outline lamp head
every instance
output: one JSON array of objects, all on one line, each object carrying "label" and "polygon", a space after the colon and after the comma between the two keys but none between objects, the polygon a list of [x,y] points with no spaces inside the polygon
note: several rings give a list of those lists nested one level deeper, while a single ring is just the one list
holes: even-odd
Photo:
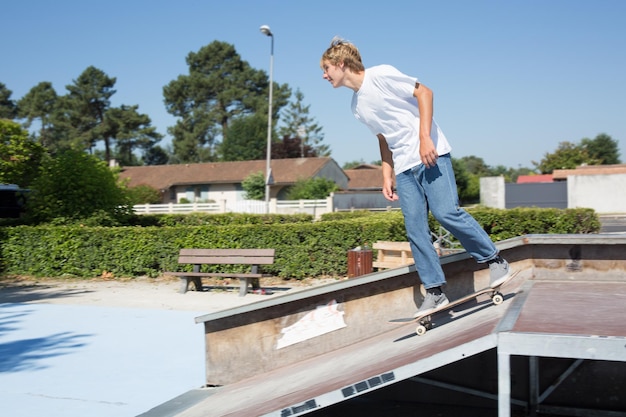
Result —
[{"label": "lamp head", "polygon": [[265,25],[263,25],[260,27],[260,31],[267,36],[273,36],[273,35],[269,26]]}]

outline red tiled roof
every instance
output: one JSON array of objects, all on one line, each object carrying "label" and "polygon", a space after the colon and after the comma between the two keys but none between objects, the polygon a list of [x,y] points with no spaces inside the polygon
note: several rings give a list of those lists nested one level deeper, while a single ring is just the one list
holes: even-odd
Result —
[{"label": "red tiled roof", "polygon": [[372,165],[362,165],[351,169],[344,170],[349,179],[348,188],[350,190],[368,189],[381,190],[382,184],[382,169],[380,166]]},{"label": "red tiled roof", "polygon": [[522,175],[518,176],[517,181],[518,184],[525,183],[541,183],[554,182],[552,174],[538,174],[536,175]]}]

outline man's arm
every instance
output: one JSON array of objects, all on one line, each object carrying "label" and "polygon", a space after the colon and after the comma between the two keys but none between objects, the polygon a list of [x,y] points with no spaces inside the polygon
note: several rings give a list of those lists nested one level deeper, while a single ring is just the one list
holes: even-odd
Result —
[{"label": "man's arm", "polygon": [[394,190],[394,184],[393,180],[394,176],[393,169],[394,168],[392,155],[385,138],[382,134],[378,134],[377,137],[379,141],[379,145],[382,164],[383,181],[382,192],[385,198],[390,201],[397,201],[398,197]]},{"label": "man's arm", "polygon": [[438,155],[430,134],[432,126],[433,112],[433,92],[429,88],[422,84],[416,83],[413,95],[416,97],[420,116],[419,136],[420,138],[420,158],[427,168],[434,166],[437,161]]}]

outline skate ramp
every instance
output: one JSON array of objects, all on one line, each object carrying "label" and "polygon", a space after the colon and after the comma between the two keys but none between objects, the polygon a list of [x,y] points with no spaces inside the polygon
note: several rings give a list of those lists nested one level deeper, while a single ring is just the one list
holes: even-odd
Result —
[{"label": "skate ramp", "polygon": [[[445,379],[461,381],[450,385],[455,392],[464,391],[463,377],[468,378],[466,391],[490,401],[501,417],[509,417],[512,407],[557,410],[590,410],[589,405],[572,398],[567,403],[549,404],[556,391],[546,392],[543,388],[555,379],[567,380],[585,360],[594,364],[609,360],[613,369],[624,369],[626,326],[620,318],[626,317],[626,237],[613,235],[571,236],[541,236],[523,237],[500,243],[498,248],[520,274],[501,289],[506,301],[497,307],[487,297],[465,304],[436,319],[434,327],[423,336],[416,336],[414,324],[394,325],[386,321],[411,313],[421,300],[413,267],[398,268],[227,311],[196,318],[205,328],[207,386],[194,391],[193,400],[182,397],[155,409],[144,416],[294,416],[315,413],[333,405],[414,381],[427,384],[434,382],[422,377],[437,372]],[[449,280],[447,292],[450,298],[460,297],[488,283],[488,273],[465,254],[456,254],[441,260]],[[279,344],[286,330],[307,319],[309,327],[314,325],[315,312],[318,318],[340,314],[343,323],[335,317],[334,324],[319,333],[302,331],[288,343]],[[621,391],[610,387],[602,387],[608,398],[604,402],[611,411],[626,410],[626,399]],[[539,369],[554,369],[553,364],[541,358],[568,358],[579,364],[570,366],[561,374],[541,373]],[[413,389],[411,396],[418,402],[421,394]],[[512,380],[523,380],[525,384],[515,385]],[[463,363],[462,373],[454,365]],[[602,370],[608,368],[602,364],[594,368]]]}]

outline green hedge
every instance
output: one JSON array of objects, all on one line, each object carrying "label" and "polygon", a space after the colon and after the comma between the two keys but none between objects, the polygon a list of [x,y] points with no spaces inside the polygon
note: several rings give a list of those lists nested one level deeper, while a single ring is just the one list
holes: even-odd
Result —
[{"label": "green hedge", "polygon": [[[357,212],[353,217],[346,214],[325,216],[318,222],[304,216],[242,216],[228,223],[217,218],[212,222],[197,215],[157,221],[161,226],[94,227],[80,226],[20,226],[0,228],[0,272],[4,275],[22,275],[38,277],[59,277],[66,276],[90,278],[110,273],[117,277],[158,276],[164,271],[178,270],[177,255],[180,248],[276,248],[276,263],[263,269],[276,276],[299,279],[307,277],[332,276],[345,276],[347,272],[347,250],[379,240],[406,241],[403,218],[399,211],[380,213]],[[601,227],[596,213],[588,209],[523,209],[501,210],[480,208],[469,210],[495,241],[526,234],[559,233],[597,233]],[[431,216],[430,223],[433,230],[437,230],[437,222]],[[254,219],[246,224],[244,218]]]}]

